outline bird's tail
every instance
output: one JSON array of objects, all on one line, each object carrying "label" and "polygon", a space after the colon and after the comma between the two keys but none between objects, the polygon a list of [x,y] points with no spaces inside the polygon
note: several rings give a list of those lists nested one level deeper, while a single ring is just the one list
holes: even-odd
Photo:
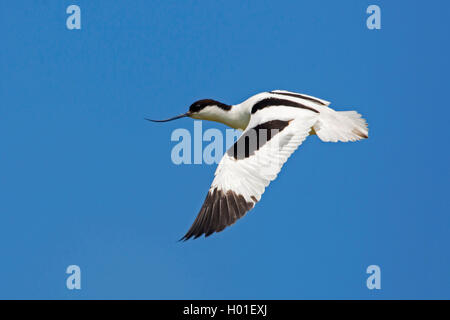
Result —
[{"label": "bird's tail", "polygon": [[314,131],[321,140],[327,142],[335,142],[340,141],[342,142],[355,141],[368,138],[368,126],[365,120],[361,116],[360,114],[355,111],[335,111],[329,108],[328,112],[322,113],[317,123],[313,127]]}]

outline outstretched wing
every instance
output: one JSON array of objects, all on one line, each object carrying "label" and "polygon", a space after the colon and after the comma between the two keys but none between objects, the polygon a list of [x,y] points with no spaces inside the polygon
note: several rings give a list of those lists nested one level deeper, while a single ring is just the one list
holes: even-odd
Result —
[{"label": "outstretched wing", "polygon": [[233,224],[251,210],[260,199],[269,183],[276,178],[283,165],[289,157],[307,137],[318,116],[318,112],[313,109],[277,104],[272,106],[266,103],[255,109],[253,113],[249,124],[238,140],[226,153],[221,160],[215,173],[215,177],[201,209],[193,224],[182,240],[186,240],[192,237],[197,238],[204,234],[208,236],[215,232],[219,232]]}]

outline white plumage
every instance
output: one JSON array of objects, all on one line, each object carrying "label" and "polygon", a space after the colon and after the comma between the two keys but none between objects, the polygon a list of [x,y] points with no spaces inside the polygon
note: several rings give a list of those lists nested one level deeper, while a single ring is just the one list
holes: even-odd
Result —
[{"label": "white plumage", "polygon": [[208,236],[214,232],[219,232],[239,219],[259,201],[266,188],[277,176],[283,165],[292,154],[310,134],[316,134],[324,142],[355,141],[368,137],[367,124],[356,111],[336,111],[328,107],[330,102],[310,96],[282,90],[276,90],[255,95],[238,105],[230,106],[214,100],[200,100],[192,104],[188,113],[177,117],[188,116],[192,118],[220,122],[234,128],[244,130],[237,142],[225,153],[218,166],[212,183],[204,203],[195,221],[183,239],[196,238],[204,234]]}]

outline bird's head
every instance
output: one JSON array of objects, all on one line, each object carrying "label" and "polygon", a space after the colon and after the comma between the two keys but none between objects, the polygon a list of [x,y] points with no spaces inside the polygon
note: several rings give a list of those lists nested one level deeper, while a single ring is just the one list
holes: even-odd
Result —
[{"label": "bird's head", "polygon": [[203,99],[195,102],[191,105],[186,113],[168,119],[162,120],[156,120],[146,119],[154,122],[166,122],[185,117],[190,117],[194,119],[207,120],[218,121],[223,114],[231,109],[231,106],[222,103],[215,100],[209,99]]}]

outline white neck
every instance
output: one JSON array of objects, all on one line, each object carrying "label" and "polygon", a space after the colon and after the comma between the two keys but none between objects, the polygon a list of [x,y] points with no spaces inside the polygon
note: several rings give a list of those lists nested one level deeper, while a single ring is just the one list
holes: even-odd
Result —
[{"label": "white neck", "polygon": [[224,110],[216,106],[210,106],[206,107],[198,114],[192,115],[192,118],[204,120],[214,121],[222,123],[232,128],[244,130],[247,126],[249,122],[250,118],[250,110],[241,104],[235,105],[229,110]]}]

